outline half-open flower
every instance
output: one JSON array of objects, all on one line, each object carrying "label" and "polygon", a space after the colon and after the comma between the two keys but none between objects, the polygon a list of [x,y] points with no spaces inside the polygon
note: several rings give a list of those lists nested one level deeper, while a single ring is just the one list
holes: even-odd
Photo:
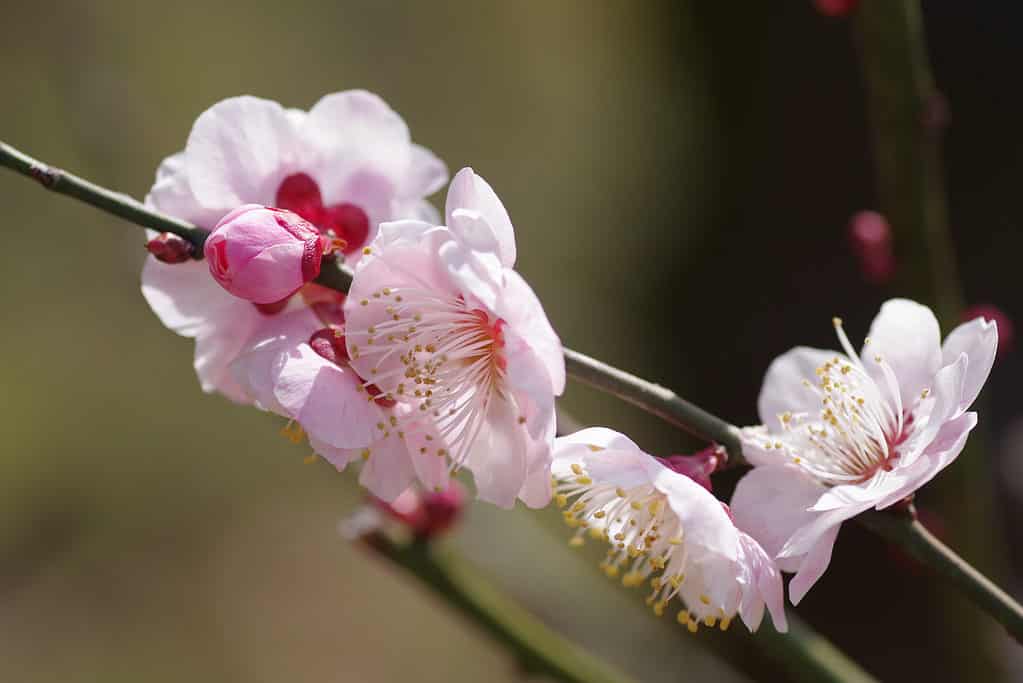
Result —
[{"label": "half-open flower", "polygon": [[572,545],[580,545],[587,534],[612,545],[602,566],[609,577],[621,576],[625,586],[639,586],[650,577],[653,591],[647,601],[659,616],[676,596],[685,604],[677,619],[695,633],[700,623],[727,629],[737,612],[751,632],[758,628],[766,605],[778,630],[786,631],[781,576],[774,563],[761,546],[734,523],[727,508],[702,485],[647,454],[625,436],[605,428],[589,428],[556,440],[553,473],[557,504],[564,509],[565,522],[577,530]]},{"label": "half-open flower", "polygon": [[[291,210],[316,227],[325,237],[340,245],[349,261],[357,260],[381,221],[405,218],[433,218],[437,213],[424,198],[441,188],[447,179],[446,166],[431,153],[412,143],[405,122],[377,96],[364,91],[345,91],[324,96],[309,112],[284,108],[276,102],[248,96],[232,98],[219,102],[199,116],[192,129],[185,150],[162,161],[146,204],[210,230],[234,208],[251,203]],[[218,391],[239,402],[249,400],[228,369],[265,316],[285,310],[288,301],[257,307],[222,290],[202,262],[163,263],[152,257],[147,258],[142,275],[142,293],[162,322],[177,333],[196,339],[195,368],[205,391]],[[311,298],[323,300],[315,285],[307,285],[293,301]]]},{"label": "half-open flower", "polygon": [[464,169],[453,179],[447,198],[446,227],[418,221],[384,223],[357,268],[345,309],[350,365],[408,412],[397,416],[399,425],[424,418],[433,422],[438,436],[427,448],[413,450],[412,459],[446,457],[454,467],[467,466],[473,473],[480,498],[508,508],[519,498],[534,508],[549,502],[550,451],[555,429],[554,397],[564,391],[565,373],[562,347],[531,287],[512,269],[515,258],[514,233],[507,212],[489,185],[470,169]]},{"label": "half-open flower", "polygon": [[789,588],[792,602],[797,604],[827,568],[840,523],[870,508],[884,509],[908,497],[957,457],[978,417],[968,410],[990,373],[997,346],[996,324],[977,318],[954,329],[942,345],[937,321],[928,307],[900,298],[885,303],[873,323],[861,354],[855,353],[838,319],[833,320],[843,353],[798,347],[777,358],[768,369],[757,405],[763,425],[743,430],[745,455],[756,467],[740,481],[731,504],[736,518],[769,552],[778,556],[782,570],[797,572]]}]

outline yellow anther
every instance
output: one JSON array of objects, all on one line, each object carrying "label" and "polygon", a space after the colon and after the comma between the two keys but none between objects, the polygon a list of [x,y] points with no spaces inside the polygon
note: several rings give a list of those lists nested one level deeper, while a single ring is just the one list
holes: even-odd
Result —
[{"label": "yellow anther", "polygon": [[670,578],[670,582],[673,589],[677,589],[684,583],[685,575],[680,573],[674,575]]},{"label": "yellow anther", "polygon": [[610,578],[617,578],[619,571],[618,567],[614,565],[605,565],[604,570],[605,574]]},{"label": "yellow anther", "polygon": [[641,510],[643,506],[641,505],[643,504],[638,501],[633,501],[629,504],[633,510]]},{"label": "yellow anther", "polygon": [[369,448],[365,449],[361,452],[361,456],[364,461],[369,459],[371,454],[371,452]]},{"label": "yellow anther", "polygon": [[367,306],[369,302],[368,299],[363,299],[360,301],[360,305],[365,306]]},{"label": "yellow anther", "polygon": [[687,625],[690,620],[690,616],[688,610],[680,610],[677,615],[677,620],[679,624],[683,625]]},{"label": "yellow anther", "polygon": [[303,463],[307,465],[313,464],[318,460],[318,456],[314,453],[309,455],[308,455],[303,459]]},{"label": "yellow anther", "polygon": [[617,541],[623,541],[625,537],[623,533],[619,532],[614,535],[614,539]]},{"label": "yellow anther", "polygon": [[680,537],[674,537],[669,539],[668,543],[674,546],[678,546],[682,544],[684,540]]},{"label": "yellow anther", "polygon": [[363,254],[365,255],[369,255],[373,252],[372,251],[370,247],[365,247],[363,250]]},{"label": "yellow anther", "polygon": [[578,464],[572,464],[571,467],[572,472],[577,475],[583,475],[583,471],[582,467]]},{"label": "yellow anther", "polygon": [[731,617],[725,617],[720,621],[719,627],[721,631],[727,631],[731,623]]},{"label": "yellow anther", "polygon": [[562,494],[555,495],[555,502],[557,506],[561,508],[565,507],[568,503],[568,499],[566,495]]},{"label": "yellow anther", "polygon": [[623,574],[622,581],[623,586],[630,588],[637,587],[643,583],[643,576],[638,572],[630,571]]},{"label": "yellow anther", "polygon": [[667,602],[662,600],[654,603],[652,607],[655,615],[659,617],[663,616]]},{"label": "yellow anther", "polygon": [[694,619],[688,621],[687,626],[689,632],[693,633],[697,633],[699,629],[699,623]]},{"label": "yellow anther", "polygon": [[616,488],[616,494],[618,497],[625,498],[627,495],[626,491],[623,488],[620,487]]},{"label": "yellow anther", "polygon": [[709,605],[710,601],[709,597],[704,594],[699,595],[699,600],[705,605]]},{"label": "yellow anther", "polygon": [[599,452],[603,450],[606,450],[602,447],[594,444],[587,444],[588,449],[593,452]]},{"label": "yellow anther", "polygon": [[708,627],[712,628],[716,625],[717,621],[715,617],[711,615],[709,615],[704,618],[703,623]]},{"label": "yellow anther", "polygon": [[576,502],[571,509],[575,514],[584,510],[586,506],[583,502]]},{"label": "yellow anther", "polygon": [[584,545],[584,539],[580,536],[573,536],[568,543],[570,547],[580,547]]},{"label": "yellow anther", "polygon": [[606,516],[606,512],[603,510],[599,510],[595,512],[594,511],[593,515],[595,518],[600,519],[604,518]]},{"label": "yellow anther", "polygon": [[580,484],[585,486],[590,485],[593,483],[592,479],[589,477],[584,476],[576,478],[576,483]]},{"label": "yellow anther", "polygon": [[386,288],[386,286],[382,291],[382,292],[385,296],[389,296],[391,293],[391,292],[390,288]]},{"label": "yellow anther", "polygon": [[650,582],[651,588],[655,591],[659,591],[662,585],[661,577],[653,577]]},{"label": "yellow anther", "polygon": [[592,538],[596,540],[607,540],[607,533],[605,530],[595,527],[589,528],[589,533]]}]

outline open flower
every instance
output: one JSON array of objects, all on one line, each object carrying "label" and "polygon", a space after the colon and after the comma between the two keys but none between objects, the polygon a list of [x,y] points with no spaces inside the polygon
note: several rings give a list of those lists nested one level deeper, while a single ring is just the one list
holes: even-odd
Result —
[{"label": "open flower", "polygon": [[[290,210],[318,228],[328,239],[341,245],[348,259],[358,259],[364,245],[373,238],[378,222],[402,218],[429,218],[437,214],[423,198],[439,189],[448,180],[445,165],[428,151],[412,143],[405,122],[378,97],[365,91],[345,91],[324,96],[309,112],[282,108],[278,103],[249,96],[231,98],[217,103],[197,118],[184,151],[165,159],[157,171],[156,181],[146,199],[147,205],[211,230],[222,217],[243,204],[257,204]],[[195,367],[204,391],[218,391],[239,402],[248,399],[227,368],[265,316],[281,312],[289,301],[259,307],[227,293],[212,279],[205,264],[194,262],[167,264],[149,256],[142,272],[142,293],[163,323],[179,334],[196,339]],[[341,297],[309,284],[294,301],[340,304]]]},{"label": "open flower", "polygon": [[[438,457],[411,459],[408,450],[424,448],[435,439],[431,421],[410,418],[408,407],[387,400],[375,386],[365,382],[349,364],[342,322],[325,327],[312,310],[301,308],[266,320],[255,330],[249,347],[232,363],[231,369],[236,380],[258,407],[281,415],[292,421],[285,431],[296,443],[306,436],[311,447],[340,471],[353,462],[361,463],[360,483],[376,496],[387,502],[393,501],[417,479],[431,490],[444,490],[450,481],[446,463]],[[403,416],[402,427],[398,427],[398,416]]]},{"label": "open flower", "polygon": [[512,268],[515,258],[514,233],[507,212],[489,185],[470,169],[464,169],[451,181],[446,204],[446,227],[414,220],[386,223],[359,263],[345,307],[347,341],[351,367],[407,412],[395,415],[399,428],[424,417],[432,422],[438,435],[426,446],[410,450],[413,460],[442,457],[454,467],[467,466],[473,473],[480,498],[508,508],[519,498],[532,507],[546,505],[550,498],[549,467],[555,424],[554,397],[564,391],[565,373],[562,347],[533,291]]},{"label": "open flower", "polygon": [[768,369],[759,398],[759,414],[764,425],[743,430],[744,454],[756,467],[740,481],[731,504],[736,518],[768,551],[778,556],[782,570],[797,572],[790,586],[790,599],[796,605],[827,568],[840,523],[870,508],[884,509],[908,497],[957,457],[978,417],[968,410],[990,373],[997,346],[996,324],[978,318],[955,328],[941,345],[938,323],[929,308],[898,298],[885,303],[872,325],[861,354],[856,355],[837,318],[833,322],[844,353],[798,347],[777,358]]},{"label": "open flower", "polygon": [[765,551],[733,522],[726,507],[702,485],[647,454],[625,436],[606,428],[589,428],[556,440],[553,468],[557,504],[563,508],[566,522],[577,530],[571,544],[580,545],[587,534],[612,544],[602,567],[609,576],[618,577],[622,565],[627,565],[621,580],[627,586],[638,586],[654,573],[649,603],[660,616],[672,598],[679,597],[686,607],[678,613],[678,620],[695,633],[701,623],[726,629],[737,612],[751,632],[758,628],[766,605],[778,630],[786,631],[780,572]]}]

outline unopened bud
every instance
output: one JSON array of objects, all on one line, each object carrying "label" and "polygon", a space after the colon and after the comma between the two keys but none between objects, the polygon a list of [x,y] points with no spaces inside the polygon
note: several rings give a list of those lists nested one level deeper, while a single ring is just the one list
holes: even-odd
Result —
[{"label": "unopened bud", "polygon": [[666,458],[657,458],[662,464],[678,473],[688,477],[708,490],[713,492],[710,475],[727,461],[727,453],[720,445],[713,445],[692,455],[673,455]]},{"label": "unopened bud", "polygon": [[826,16],[837,17],[845,17],[851,14],[858,6],[860,0],[813,0],[813,3],[818,12]]},{"label": "unopened bud", "polygon": [[852,217],[849,224],[849,235],[852,248],[857,257],[862,272],[866,280],[873,284],[883,284],[889,281],[895,272],[895,261],[891,228],[885,216],[873,211],[860,211]]},{"label": "unopened bud", "polygon": [[147,242],[146,249],[159,261],[170,264],[176,264],[191,260],[195,252],[195,248],[192,243],[179,236],[172,233],[162,233]]},{"label": "unopened bud", "polygon": [[283,300],[319,275],[322,256],[331,250],[330,240],[321,234],[316,227],[292,212],[255,205],[246,205],[236,209],[220,220],[205,243],[205,253],[212,277],[231,294],[258,304],[270,304]]},{"label": "unopened bud", "polygon": [[444,491],[438,492],[423,491],[415,487],[410,487],[389,504],[375,498],[378,506],[390,516],[408,526],[416,537],[423,539],[432,538],[449,530],[459,519],[465,504],[465,492],[461,485],[453,479]]}]

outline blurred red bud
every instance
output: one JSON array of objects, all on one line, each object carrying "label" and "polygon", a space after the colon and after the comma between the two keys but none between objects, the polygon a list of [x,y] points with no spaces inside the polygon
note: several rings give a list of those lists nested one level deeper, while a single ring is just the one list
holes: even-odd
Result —
[{"label": "blurred red bud", "polygon": [[1011,318],[1002,310],[992,304],[978,304],[967,308],[963,313],[961,321],[966,322],[981,317],[986,320],[995,322],[997,326],[998,340],[996,355],[999,357],[1013,349],[1014,343],[1014,326]]},{"label": "blurred red bud", "polygon": [[170,233],[162,233],[147,242],[146,249],[158,260],[165,263],[176,264],[191,260],[195,251],[194,245],[180,236]]},{"label": "blurred red bud", "polygon": [[452,480],[446,490],[438,492],[423,491],[415,487],[409,488],[389,504],[379,499],[374,499],[377,505],[391,517],[408,526],[416,537],[422,539],[433,538],[450,530],[459,519],[465,504],[465,491],[457,481]]},{"label": "blurred red bud", "polygon": [[860,0],[813,0],[813,4],[817,11],[823,15],[833,17],[845,17],[851,14],[858,6]]},{"label": "blurred red bud", "polygon": [[853,215],[849,224],[849,235],[851,246],[858,260],[862,273],[868,282],[879,285],[888,282],[894,274],[895,268],[892,233],[890,225],[884,216],[874,211],[862,211]]},{"label": "blurred red bud", "polygon": [[727,454],[723,447],[716,444],[691,455],[674,455],[663,458],[657,458],[662,464],[678,473],[686,476],[698,483],[709,491],[713,492],[710,475],[727,460]]}]

